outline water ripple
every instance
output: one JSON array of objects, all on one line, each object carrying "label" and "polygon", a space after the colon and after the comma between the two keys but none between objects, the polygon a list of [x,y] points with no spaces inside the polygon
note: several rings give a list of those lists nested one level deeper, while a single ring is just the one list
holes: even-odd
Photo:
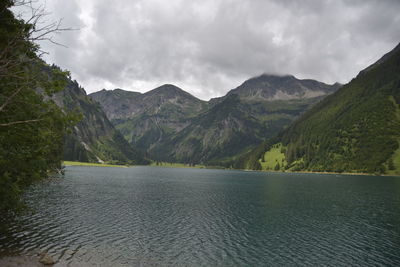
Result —
[{"label": "water ripple", "polygon": [[287,266],[400,266],[400,183],[397,177],[375,177],[273,174],[232,171],[153,168],[149,167],[113,168],[68,167],[65,178],[54,179],[33,187],[25,196],[26,202],[33,209],[32,213],[16,218],[0,235],[0,254],[29,253],[36,251],[47,251],[63,264],[73,266]]}]

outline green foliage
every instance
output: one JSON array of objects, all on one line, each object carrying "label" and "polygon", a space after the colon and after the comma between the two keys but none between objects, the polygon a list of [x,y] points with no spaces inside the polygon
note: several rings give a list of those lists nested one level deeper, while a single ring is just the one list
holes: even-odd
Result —
[{"label": "green foliage", "polygon": [[398,140],[400,132],[400,121],[396,115],[399,103],[394,100],[400,93],[400,71],[399,64],[400,54],[398,53],[386,62],[367,72],[360,75],[350,83],[318,105],[288,129],[283,136],[284,143],[288,144],[288,157],[289,163],[293,163],[299,158],[304,158],[304,167],[309,170],[324,171],[350,171],[374,173],[385,173],[383,164],[387,161],[398,147]]},{"label": "green foliage", "polygon": [[[242,169],[259,170],[263,170],[263,166],[261,165],[261,161],[260,159],[265,156],[265,152],[269,150],[279,141],[279,137],[275,136],[275,137],[268,139],[265,141],[260,145],[250,150],[236,158],[232,163],[233,168]],[[266,157],[265,160],[267,160]]]},{"label": "green foliage", "polygon": [[66,166],[83,166],[100,167],[129,167],[129,165],[121,165],[101,163],[90,163],[86,162],[72,161],[63,161],[63,164]]},{"label": "green foliage", "polygon": [[281,168],[279,162],[277,162],[275,168],[274,169],[275,171],[279,171]]},{"label": "green foliage", "polygon": [[67,125],[71,122],[72,118],[64,114],[52,100],[51,96],[65,86],[63,81],[67,73],[60,70],[56,70],[50,74],[42,70],[43,62],[35,55],[39,47],[28,40],[33,26],[15,18],[9,8],[13,2],[0,6],[0,103],[0,212],[8,211],[20,206],[19,197],[24,188],[39,179],[47,177],[50,171],[60,170],[63,145],[63,138]]},{"label": "green foliage", "polygon": [[192,164],[176,163],[164,162],[156,161],[151,164],[151,166],[165,167],[176,168],[206,168],[206,166],[197,164]]},{"label": "green foliage", "polygon": [[394,153],[392,157],[388,160],[387,165],[387,173],[393,175],[399,175],[400,173],[400,145],[399,147]]},{"label": "green foliage", "polygon": [[[261,158],[260,163],[262,167],[262,170],[279,170],[287,165],[285,155],[285,154],[281,152],[284,151],[285,147],[280,143],[271,146],[271,148],[263,154]],[[264,161],[261,160],[264,159]]]}]

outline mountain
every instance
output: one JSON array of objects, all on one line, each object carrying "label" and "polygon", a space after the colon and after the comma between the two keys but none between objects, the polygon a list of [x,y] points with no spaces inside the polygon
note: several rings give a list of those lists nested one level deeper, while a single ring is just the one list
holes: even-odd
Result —
[{"label": "mountain", "polygon": [[314,171],[355,172],[400,174],[400,150],[399,146],[400,134],[400,43],[396,48],[384,56],[374,64],[359,73],[357,77],[333,94],[327,97],[303,115],[275,138],[271,139],[244,157],[240,167],[258,169],[281,169]]},{"label": "mountain", "polygon": [[101,162],[124,164],[144,164],[149,163],[139,152],[133,149],[120,133],[116,130],[98,104],[86,95],[85,90],[75,81],[68,80],[66,88],[62,91],[56,94],[53,98],[57,105],[61,107],[64,111],[71,112],[78,112],[82,118],[65,138],[64,153],[64,160],[91,162]]},{"label": "mountain", "polygon": [[191,120],[189,125],[165,142],[159,145],[160,151],[163,156],[160,160],[171,158],[178,162],[191,163],[200,163],[217,165],[221,165],[221,161],[226,158],[241,153],[244,148],[251,146],[260,142],[258,137],[268,131],[268,126],[257,120],[257,118],[251,115],[246,105],[240,101],[237,95],[231,95],[219,104],[212,107],[207,111],[195,117]]},{"label": "mountain", "polygon": [[157,146],[158,144],[169,140],[170,136],[176,134],[190,124],[190,118],[200,113],[207,108],[207,103],[193,96],[174,85],[166,84],[150,91],[144,94],[125,91],[118,89],[110,91],[103,90],[90,94],[90,97],[99,103],[112,122],[121,132],[129,142],[138,148],[150,154],[153,158],[157,158],[158,151]]},{"label": "mountain", "polygon": [[[108,91],[104,90],[91,94],[90,93],[90,97],[100,103],[103,103],[104,108],[103,109],[106,113],[107,117],[111,120],[118,118],[128,118],[131,114],[135,113],[134,107],[139,106],[141,104],[138,97],[142,93],[127,91],[120,89],[116,89],[112,91]],[[116,102],[119,105],[115,105]]]},{"label": "mountain", "polygon": [[228,167],[237,156],[260,143],[266,138],[274,136],[297,117],[323,97],[335,91],[340,85],[328,85],[312,80],[299,80],[292,76],[261,75],[246,81],[238,87],[228,92],[226,96],[211,100],[209,110],[192,119],[190,125],[173,137],[169,145],[164,149],[169,158],[173,158],[180,162],[199,162],[214,165],[222,165]]},{"label": "mountain", "polygon": [[121,89],[116,89],[111,91],[103,90],[90,94],[89,96],[101,104],[109,119],[129,119],[141,114],[146,114],[150,116],[158,116],[166,113],[177,119],[186,118],[198,113],[205,106],[205,102],[200,100],[179,88],[173,85],[165,84],[144,94],[139,93],[137,92],[125,91]]},{"label": "mountain", "polygon": [[[281,76],[275,75],[263,74],[263,75],[249,79],[238,87],[228,92],[227,96],[234,94],[239,95],[241,99],[244,99],[248,101],[254,100],[258,101],[263,100],[269,101],[280,100],[284,100],[305,99],[325,96],[337,90],[341,85],[337,83],[333,85],[329,85],[310,79],[298,79],[291,75],[285,75]],[[214,99],[211,101],[218,101],[218,99]]]},{"label": "mountain", "polygon": [[112,122],[121,132],[130,143],[146,152],[152,158],[156,160],[229,166],[230,162],[239,154],[247,151],[267,138],[275,135],[284,127],[326,95],[334,92],[340,85],[328,85],[312,80],[299,80],[292,76],[283,76],[263,75],[244,82],[243,84],[229,92],[226,96],[213,99],[207,102],[198,99],[179,88],[172,85],[165,85],[143,94],[116,89],[111,91],[103,90],[89,95],[95,100],[98,101]]}]

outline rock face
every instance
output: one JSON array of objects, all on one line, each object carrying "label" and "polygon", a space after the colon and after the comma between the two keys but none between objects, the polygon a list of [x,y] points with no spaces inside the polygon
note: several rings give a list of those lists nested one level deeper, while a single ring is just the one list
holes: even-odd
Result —
[{"label": "rock face", "polygon": [[111,91],[103,90],[89,95],[95,100],[98,101],[112,122],[132,145],[144,151],[154,160],[223,165],[229,166],[230,162],[236,155],[244,152],[263,141],[265,137],[273,136],[306,110],[325,96],[335,91],[340,85],[328,85],[312,80],[299,80],[292,76],[283,76],[263,75],[244,82],[242,85],[230,91],[226,96],[213,99],[207,102],[198,99],[179,88],[172,85],[165,85],[143,94],[125,91],[118,89]]},{"label": "rock face", "polygon": [[203,111],[207,109],[207,103],[195,97],[175,86],[167,84],[159,87],[144,94],[133,92],[129,92],[118,89],[111,91],[104,90],[90,94],[90,97],[99,102],[102,107],[112,122],[117,128],[133,146],[138,148],[156,158],[159,153],[158,148],[159,144],[168,141],[170,137],[176,134],[189,125],[192,118]]},{"label": "rock face", "polygon": [[148,161],[124,139],[120,132],[116,130],[103,111],[99,104],[86,95],[85,90],[75,81],[68,80],[66,89],[56,94],[53,99],[62,109],[68,112],[74,111],[80,113],[82,118],[72,130],[72,132],[65,137],[64,156],[64,160],[80,161],[87,162],[97,162],[101,163],[106,162],[124,164],[146,164]]},{"label": "rock face", "polygon": [[[141,93],[135,92],[125,91],[121,89],[116,89],[111,91],[107,91],[104,89],[100,91],[89,95],[90,97],[100,103],[102,103],[102,107],[107,116],[111,120],[121,118],[129,118],[139,110],[141,105]],[[119,105],[115,105],[116,102]]]}]

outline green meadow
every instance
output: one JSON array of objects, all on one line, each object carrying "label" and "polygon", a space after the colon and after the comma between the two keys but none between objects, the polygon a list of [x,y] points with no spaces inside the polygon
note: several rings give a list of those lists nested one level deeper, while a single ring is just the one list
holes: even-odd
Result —
[{"label": "green meadow", "polygon": [[129,167],[129,165],[117,165],[113,164],[99,163],[89,163],[85,162],[67,161],[63,161],[64,165],[67,166],[86,166],[103,167]]},{"label": "green meadow", "polygon": [[285,159],[284,149],[285,149],[281,143],[280,143],[273,145],[270,150],[266,151],[265,153],[260,160],[259,160],[262,167],[262,170],[280,170],[285,166],[287,165],[286,158]]}]

